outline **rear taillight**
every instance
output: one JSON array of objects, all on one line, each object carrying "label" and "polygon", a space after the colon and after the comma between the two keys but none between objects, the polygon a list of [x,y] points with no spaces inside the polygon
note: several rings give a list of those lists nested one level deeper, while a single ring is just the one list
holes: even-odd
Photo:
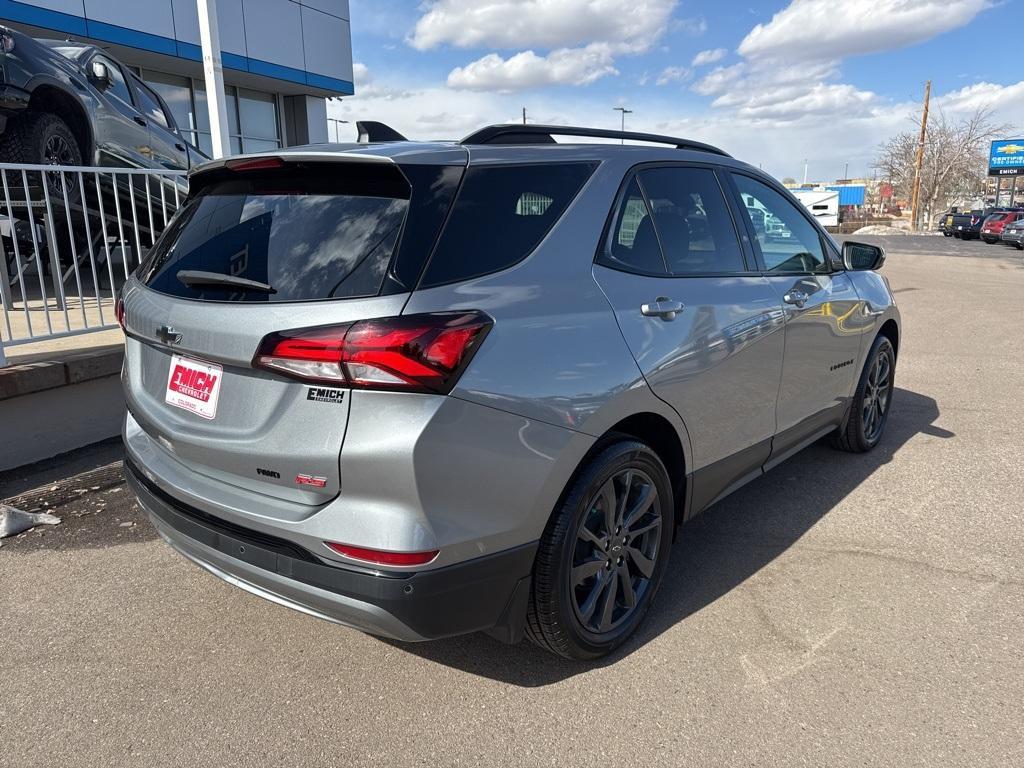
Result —
[{"label": "rear taillight", "polygon": [[417,552],[400,552],[371,549],[333,542],[324,542],[328,548],[337,553],[356,560],[380,565],[403,566],[410,566],[427,564],[437,557],[439,550],[433,550]]},{"label": "rear taillight", "polygon": [[117,321],[123,331],[126,331],[125,316],[125,307],[123,299],[118,298],[115,307],[115,312]]},{"label": "rear taillight", "polygon": [[346,325],[298,329],[269,335],[262,342],[253,362],[254,367],[271,370],[300,380],[360,388],[449,393],[493,323],[490,317],[478,311],[403,316],[362,321]]}]

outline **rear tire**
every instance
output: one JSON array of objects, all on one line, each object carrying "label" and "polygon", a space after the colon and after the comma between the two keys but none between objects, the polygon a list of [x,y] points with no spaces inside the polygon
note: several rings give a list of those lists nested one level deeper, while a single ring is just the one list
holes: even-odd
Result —
[{"label": "rear tire", "polygon": [[984,242],[991,245],[991,244],[995,244],[998,240],[990,238],[985,237],[987,238],[984,238]]},{"label": "rear tire", "polygon": [[578,473],[550,520],[542,538],[535,563],[527,619],[527,635],[536,645],[562,657],[585,660],[605,656],[628,639],[642,622],[662,580],[668,562],[674,524],[674,501],[667,471],[656,453],[643,442],[623,438],[604,447]]},{"label": "rear tire", "polygon": [[846,423],[833,433],[832,442],[837,449],[857,453],[867,452],[875,447],[881,439],[891,406],[894,391],[895,353],[892,343],[887,337],[879,335],[875,340],[868,354],[851,406]]}]

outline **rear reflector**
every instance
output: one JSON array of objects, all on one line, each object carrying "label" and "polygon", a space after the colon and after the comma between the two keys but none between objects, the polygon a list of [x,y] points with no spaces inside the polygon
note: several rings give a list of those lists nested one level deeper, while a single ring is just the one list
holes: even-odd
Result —
[{"label": "rear reflector", "polygon": [[493,323],[490,317],[478,311],[403,316],[362,321],[346,325],[299,329],[272,334],[263,339],[253,362],[254,367],[263,368],[305,381],[372,389],[392,389],[447,394],[453,387]]},{"label": "rear reflector", "polygon": [[123,331],[126,331],[125,316],[125,308],[123,298],[118,298],[115,307],[115,312],[117,321]]},{"label": "rear reflector", "polygon": [[398,552],[378,550],[353,546],[334,542],[324,542],[328,548],[337,553],[357,560],[380,565],[403,566],[423,565],[435,559],[440,550],[435,550],[420,552]]}]

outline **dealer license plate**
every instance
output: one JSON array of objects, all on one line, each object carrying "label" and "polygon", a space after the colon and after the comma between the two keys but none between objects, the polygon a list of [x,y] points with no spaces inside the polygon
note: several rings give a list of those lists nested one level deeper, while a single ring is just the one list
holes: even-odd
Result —
[{"label": "dealer license plate", "polygon": [[171,361],[165,397],[165,402],[169,405],[189,411],[205,419],[212,420],[216,414],[223,370],[221,366],[183,357],[175,354]]}]

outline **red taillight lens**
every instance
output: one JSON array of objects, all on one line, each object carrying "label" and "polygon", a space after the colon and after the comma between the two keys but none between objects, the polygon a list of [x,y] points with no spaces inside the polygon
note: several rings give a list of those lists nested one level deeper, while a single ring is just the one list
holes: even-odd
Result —
[{"label": "red taillight lens", "polygon": [[115,307],[115,312],[117,321],[123,331],[126,331],[125,318],[125,308],[123,299],[118,298]]},{"label": "red taillight lens", "polygon": [[437,557],[439,550],[434,550],[419,552],[398,552],[378,550],[360,547],[333,542],[324,542],[328,548],[335,552],[354,559],[379,565],[406,566],[422,565],[430,562]]},{"label": "red taillight lens", "polygon": [[347,325],[300,329],[270,335],[263,340],[253,362],[254,366],[275,371],[302,380],[373,389],[392,389],[449,393],[493,323],[490,317],[477,311],[404,316],[363,321]]}]

